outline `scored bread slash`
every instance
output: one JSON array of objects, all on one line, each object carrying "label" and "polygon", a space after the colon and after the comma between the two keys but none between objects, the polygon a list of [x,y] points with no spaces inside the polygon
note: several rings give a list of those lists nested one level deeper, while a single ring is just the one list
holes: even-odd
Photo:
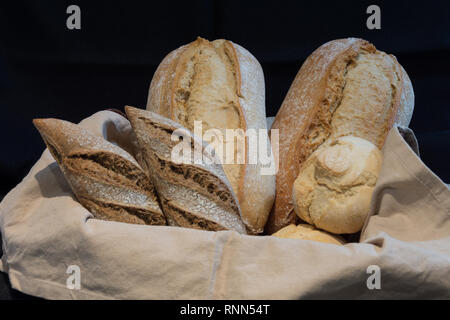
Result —
[{"label": "scored bread slash", "polygon": [[292,190],[294,182],[303,165],[313,152],[327,141],[350,135],[367,140],[381,150],[389,131],[395,123],[402,126],[408,126],[414,106],[414,95],[411,83],[405,71],[393,56],[376,49],[374,45],[362,39],[348,38],[328,42],[321,46],[308,57],[298,72],[276,116],[271,129],[279,129],[279,168],[276,178],[276,192],[275,201],[266,226],[266,231],[271,234],[287,225],[298,222],[292,200]]},{"label": "scored bread slash", "polygon": [[[246,229],[241,216],[241,211],[236,197],[219,161],[203,141],[178,123],[152,112],[127,106],[125,109],[138,139],[146,165],[147,172],[154,184],[163,210],[167,218],[169,225],[216,231],[221,230],[232,230],[246,234]],[[172,149],[182,141],[186,141],[190,154],[194,154],[195,150],[200,150],[203,161],[182,162],[176,161],[172,158]],[[173,139],[174,130],[180,139]]]},{"label": "scored bread slash", "polygon": [[[245,161],[224,162],[223,169],[240,205],[243,221],[249,233],[258,234],[263,232],[275,195],[275,174],[263,174],[263,164],[258,153],[256,163],[248,160],[253,156],[250,151],[253,147],[248,136],[244,136],[244,143],[233,144],[234,137],[227,137],[226,132],[230,128],[236,132],[267,131],[265,105],[265,87],[263,71],[258,61],[248,50],[229,40],[221,39],[210,41],[199,37],[194,41],[170,52],[159,65],[151,81],[146,109],[175,121],[193,132],[195,122],[200,122],[206,130],[211,129],[220,131],[224,137],[224,148],[233,145],[235,158],[243,157]],[[268,137],[265,145],[259,145],[257,149],[270,155],[270,163],[274,162]]]},{"label": "scored bread slash", "polygon": [[33,123],[40,133],[50,152],[59,165],[66,179],[79,202],[91,212],[96,218],[121,222],[140,224],[165,225],[166,221],[163,213],[158,204],[153,184],[133,157],[123,149],[94,134],[78,125],[60,119],[34,119]]}]

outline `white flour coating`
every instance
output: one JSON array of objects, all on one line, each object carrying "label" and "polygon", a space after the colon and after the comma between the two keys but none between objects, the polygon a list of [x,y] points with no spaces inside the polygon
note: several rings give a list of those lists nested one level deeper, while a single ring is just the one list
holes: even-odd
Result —
[{"label": "white flour coating", "polygon": [[102,181],[101,177],[90,177],[82,172],[74,172],[66,167],[65,162],[66,157],[72,154],[86,154],[90,152],[96,152],[111,153],[121,157],[131,165],[142,171],[141,167],[131,155],[119,147],[94,134],[78,125],[66,121],[55,119],[46,119],[42,120],[37,120],[37,127],[47,142],[53,146],[61,157],[59,165],[70,185],[73,191],[77,197],[83,196],[95,200],[105,200],[109,203],[119,205],[127,205],[145,210],[162,214],[161,210],[154,194],[150,191],[153,187],[148,179],[148,190],[138,190],[138,187],[132,189],[110,181]]},{"label": "white flour coating", "polygon": [[175,185],[169,182],[162,177],[160,179],[156,179],[156,183],[157,187],[164,196],[165,198],[170,199],[169,201],[177,207],[183,208],[189,212],[204,219],[212,221],[230,230],[234,230],[240,233],[245,233],[245,228],[239,215],[231,214],[229,209],[220,205],[194,190],[181,185]]},{"label": "white flour coating", "polygon": [[402,66],[401,68],[402,70],[403,86],[401,96],[401,102],[399,111],[395,119],[395,123],[400,126],[404,127],[408,127],[410,123],[413,114],[414,106],[414,98],[415,100],[412,84],[408,75]]},{"label": "white flour coating", "polygon": [[[245,163],[237,189],[236,195],[240,202],[244,221],[249,229],[256,233],[262,231],[273,203],[275,190],[275,176],[261,175],[261,160],[257,165]],[[241,85],[240,90],[239,102],[247,129],[267,129],[265,114],[265,95],[264,76],[261,67],[256,59],[245,49],[240,46],[229,41],[228,43],[232,45],[236,54],[237,61],[236,66],[239,72]],[[147,110],[155,112],[168,118],[173,118],[169,111],[172,101],[173,81],[181,64],[175,60],[180,58],[190,44],[177,49],[168,54],[158,67],[151,83],[147,106]],[[246,150],[248,160],[248,146]],[[271,146],[268,141],[266,146]],[[271,154],[267,149],[267,154]]]},{"label": "white flour coating", "polygon": [[[178,184],[172,184],[158,174],[158,168],[151,168],[151,172],[158,194],[180,208],[193,214],[215,222],[229,229],[245,233],[245,228],[242,223],[241,218],[241,211],[237,199],[227,178],[220,164],[214,163],[210,164],[203,162],[199,164],[193,163],[189,165],[205,170],[215,180],[220,179],[223,184],[227,187],[229,193],[232,197],[232,203],[236,204],[237,213],[223,205],[191,188]],[[144,122],[143,118],[157,125],[171,130],[182,129],[193,140],[191,146],[201,146],[203,149],[208,145],[191,132],[176,122],[155,113],[135,108],[127,108],[127,112],[140,142],[161,158],[163,158],[170,163],[171,159],[169,150],[172,148],[164,144],[166,140],[152,134],[153,131],[147,129],[148,124]],[[203,152],[203,156],[206,156],[212,160],[214,159],[212,155]],[[168,219],[169,223],[174,223],[173,219]],[[191,149],[192,154],[195,149]]]},{"label": "white flour coating", "polygon": [[90,196],[91,198],[101,200],[106,200],[106,202],[118,205],[128,205],[146,210],[157,211],[155,212],[163,213],[162,212],[158,205],[154,200],[152,195],[151,195],[126,188],[103,183],[86,176],[71,172],[67,169],[65,172],[69,182],[71,185],[76,187],[79,194]]},{"label": "white flour coating", "polygon": [[285,98],[271,129],[279,129],[279,170],[277,176],[277,187],[276,202],[274,207],[275,213],[281,213],[287,217],[293,208],[292,203],[290,200],[292,185],[286,185],[287,177],[293,175],[297,170],[297,164],[291,161],[293,144],[297,138],[298,125],[304,122],[308,110],[313,107],[315,102],[311,96],[322,78],[324,78],[331,62],[344,50],[352,46],[359,39],[351,38],[338,41],[332,41],[325,44],[320,47],[309,56],[297,74]]},{"label": "white flour coating", "polygon": [[[110,152],[120,156],[132,163],[140,169],[139,165],[136,161],[130,154],[121,148],[94,134],[90,131],[78,125],[62,120],[58,120],[56,121],[46,121],[46,125],[50,129],[47,131],[58,135],[60,140],[67,142],[59,146],[64,150],[61,150],[65,156],[76,151],[83,151],[83,149],[89,150]],[[49,136],[49,132],[44,134]],[[54,140],[50,137],[50,141]]]},{"label": "white flour coating", "polygon": [[185,45],[169,53],[163,60],[158,67],[151,81],[147,103],[147,110],[152,111],[167,117],[170,117],[170,109],[172,96],[170,92],[164,92],[164,90],[171,89],[176,73],[176,65],[173,64],[173,60],[178,59],[187,46]]},{"label": "white flour coating", "polygon": [[[261,129],[267,129],[266,121],[265,102],[265,87],[263,71],[259,63],[253,55],[241,46],[233,43],[239,63],[241,79],[241,95],[239,101],[242,108],[246,123],[246,129],[256,129],[257,133]],[[244,183],[242,187],[240,202],[243,213],[244,222],[256,233],[262,232],[274,200],[275,180],[275,175],[262,175],[261,171],[262,163],[258,156],[258,164],[246,164]],[[271,145],[268,138],[266,144],[267,148],[266,153],[271,155],[271,162],[275,161],[269,149]]]},{"label": "white flour coating", "polygon": [[[231,192],[236,199],[236,197],[217,157],[211,154],[206,152],[207,143],[195,135],[189,130],[178,123],[172,120],[153,112],[135,108],[134,107],[132,112],[140,117],[146,118],[155,123],[174,131],[179,128],[188,135],[193,143],[202,151],[202,156],[207,157],[210,161],[206,162],[204,161],[200,163],[193,163],[192,165],[211,172],[215,176],[221,180],[231,189]],[[139,133],[139,137],[144,140],[147,145],[156,150],[159,155],[165,158],[171,158],[171,148],[160,141],[158,138],[151,136],[145,126],[139,127],[135,125],[135,131]],[[191,154],[194,155],[194,150],[191,150]]]},{"label": "white flour coating", "polygon": [[[283,102],[283,105],[290,105],[290,112],[284,118],[283,124],[292,124],[302,122],[306,113],[301,111],[311,108],[313,103],[312,99],[309,95],[312,87],[316,86],[320,79],[324,77],[330,62],[336,58],[336,55],[356,41],[356,39],[351,38],[344,42],[338,42],[336,41],[328,43],[322,46],[314,52],[314,59],[308,58],[303,68],[308,69],[308,72],[299,73],[290,87],[293,88],[300,87],[300,90],[289,90],[288,94]],[[283,137],[283,142],[280,141],[280,154],[285,155],[289,150],[290,145],[295,136],[294,134],[285,134]],[[295,132],[297,128],[295,125],[291,127],[281,126],[280,124],[279,130]],[[320,59],[320,63],[312,63],[316,61]],[[298,83],[302,83],[303,85],[299,87]]]}]

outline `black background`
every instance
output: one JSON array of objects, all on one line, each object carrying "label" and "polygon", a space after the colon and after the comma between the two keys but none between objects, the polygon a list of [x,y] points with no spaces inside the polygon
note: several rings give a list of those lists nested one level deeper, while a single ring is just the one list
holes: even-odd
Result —
[{"label": "black background", "polygon": [[[2,143],[0,159],[0,199],[23,178],[43,151],[44,145],[30,120],[37,117],[54,117],[77,122],[97,111],[108,108],[122,109],[125,104],[145,107],[149,83],[157,66],[168,52],[201,36],[208,39],[225,38],[246,47],[260,62],[265,72],[267,116],[275,115],[295,75],[305,59],[312,51],[327,41],[351,36],[364,38],[375,44],[379,50],[394,54],[409,74],[413,84],[416,98],[414,115],[410,126],[416,134],[424,163],[446,182],[450,182],[449,154],[450,142],[450,107],[448,102],[450,82],[450,5],[448,1],[259,1],[142,1],[118,1],[43,0],[39,1],[13,1],[0,3],[0,100],[1,116],[0,135]],[[366,7],[375,3],[381,7],[381,30],[368,30],[366,26]],[[81,30],[67,30],[66,25],[66,9],[71,3],[81,7]],[[1,285],[6,281],[1,273],[0,284],[0,297],[22,297]]]}]

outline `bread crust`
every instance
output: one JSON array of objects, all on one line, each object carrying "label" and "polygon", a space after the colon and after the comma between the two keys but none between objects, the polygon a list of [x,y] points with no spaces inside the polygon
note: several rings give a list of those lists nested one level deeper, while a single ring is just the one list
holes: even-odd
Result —
[{"label": "bread crust", "polygon": [[[285,226],[297,222],[291,197],[293,184],[304,161],[330,136],[332,128],[331,122],[334,114],[339,108],[346,83],[345,78],[348,67],[353,64],[361,52],[380,55],[388,64],[389,60],[393,69],[388,71],[388,77],[396,84],[403,83],[403,74],[400,66],[395,58],[377,50],[372,44],[362,39],[348,38],[329,42],[321,46],[308,57],[297,74],[276,116],[271,129],[279,129],[279,169],[276,179],[276,194],[275,201],[266,226],[266,230],[270,235]],[[388,109],[372,110],[373,115],[380,111],[386,117],[383,124],[372,131],[360,132],[359,136],[370,141],[381,149],[389,130],[392,126],[395,118],[400,107],[403,85],[394,85],[391,105]],[[358,136],[358,132],[351,132],[338,128],[333,132],[334,138],[344,135],[352,134]]]},{"label": "bread crust", "polygon": [[[213,161],[214,155],[207,152],[206,144],[188,130],[176,122],[152,112],[127,106],[126,111],[137,137],[146,165],[147,173],[154,183],[164,212],[170,225],[215,231],[222,230],[232,230],[242,233],[246,233],[244,224],[242,223],[240,207],[236,198],[221,166],[217,161]],[[189,137],[191,151],[202,150],[202,156],[212,160],[199,163],[175,163],[171,156],[173,147],[180,142],[171,140],[172,134],[176,129],[178,133],[183,132],[183,140]]]},{"label": "bread crust", "polygon": [[369,211],[370,201],[381,167],[382,153],[378,148],[366,140],[351,136],[345,136],[329,143],[325,143],[314,152],[301,167],[299,174],[293,185],[292,196],[295,211],[299,218],[320,229],[337,234],[346,234],[360,232]]},{"label": "bread crust", "polygon": [[272,235],[276,237],[290,239],[308,240],[339,245],[344,245],[345,241],[340,237],[317,229],[312,226],[305,224],[293,225],[295,224],[291,224],[281,229]]},{"label": "bread crust", "polygon": [[56,119],[34,119],[33,123],[39,131],[50,152],[57,162],[79,202],[89,210],[96,218],[136,224],[151,224],[166,225],[166,220],[158,204],[153,185],[137,162],[128,152],[83,128],[67,121]]},{"label": "bread crust", "polygon": [[[233,73],[235,78],[238,101],[238,109],[241,129],[266,129],[264,79],[262,69],[257,60],[246,50],[238,45],[226,40],[216,40],[223,41],[223,46],[234,69]],[[248,137],[245,136],[245,164],[241,164],[239,170],[239,178],[237,190],[234,190],[241,207],[243,220],[249,233],[259,233],[263,231],[268,215],[273,203],[275,191],[275,176],[260,175],[261,164],[248,164]],[[158,67],[151,82],[147,104],[147,109],[176,121],[174,109],[175,103],[175,87],[178,82],[182,65],[180,60],[187,51],[198,45],[208,41],[198,37],[196,41],[178,48],[167,55]],[[268,139],[267,146],[271,146]]]}]

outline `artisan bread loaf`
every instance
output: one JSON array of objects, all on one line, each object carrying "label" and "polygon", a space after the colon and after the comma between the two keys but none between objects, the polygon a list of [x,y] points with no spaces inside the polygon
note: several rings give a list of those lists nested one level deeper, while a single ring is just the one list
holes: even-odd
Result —
[{"label": "artisan bread loaf", "polygon": [[303,164],[314,151],[328,139],[334,140],[342,136],[350,135],[366,139],[381,150],[385,139],[396,118],[403,126],[407,125],[411,117],[414,97],[411,85],[404,71],[393,56],[377,50],[374,46],[365,40],[351,38],[327,42],[309,56],[299,71],[289,90],[281,107],[275,118],[272,129],[279,129],[279,168],[276,180],[276,199],[266,229],[270,234],[297,220],[291,198],[293,184]]},{"label": "artisan bread loaf", "polygon": [[309,240],[340,245],[342,245],[345,243],[342,239],[337,236],[332,235],[326,232],[318,230],[312,226],[305,224],[293,225],[295,224],[291,224],[281,229],[272,235],[273,236],[281,238]]},{"label": "artisan bread loaf", "polygon": [[300,218],[318,228],[337,234],[355,233],[361,230],[368,214],[372,195],[382,163],[382,155],[380,150],[369,141],[354,136],[345,136],[330,142],[326,142],[313,153],[303,165],[293,187],[293,202],[295,211]]},{"label": "artisan bread loaf", "polygon": [[[232,230],[242,233],[246,233],[237,199],[219,161],[214,156],[213,150],[209,149],[204,142],[178,123],[152,112],[126,106],[126,112],[138,139],[147,172],[154,184],[169,225],[214,231],[225,230]],[[178,158],[174,148],[181,143],[187,148],[182,152],[189,154],[189,158]],[[200,150],[201,161],[195,161],[194,154],[195,150]]]},{"label": "artisan bread loaf", "polygon": [[41,135],[50,152],[59,165],[72,190],[79,202],[91,212],[96,218],[136,224],[143,224],[162,225],[166,224],[166,220],[158,204],[153,185],[150,180],[133,157],[128,152],[83,128],[78,125],[66,121],[55,119],[36,119],[32,121]]},{"label": "artisan bread loaf", "polygon": [[[194,121],[200,121],[203,130],[215,129],[220,131],[224,137],[224,151],[236,138],[226,136],[226,129],[239,129],[243,132],[250,129],[266,129],[264,76],[258,61],[246,50],[238,45],[223,39],[210,42],[202,38],[198,39],[169,53],[160,64],[151,82],[148,99],[147,109],[177,122],[188,129],[194,132]],[[223,169],[236,195],[242,211],[243,220],[250,234],[262,232],[274,200],[275,186],[275,175],[261,175],[262,162],[254,163],[249,162],[249,138],[241,133],[240,137],[244,143],[234,143],[234,163],[223,163]],[[267,138],[267,152],[273,162],[270,145]]]}]

